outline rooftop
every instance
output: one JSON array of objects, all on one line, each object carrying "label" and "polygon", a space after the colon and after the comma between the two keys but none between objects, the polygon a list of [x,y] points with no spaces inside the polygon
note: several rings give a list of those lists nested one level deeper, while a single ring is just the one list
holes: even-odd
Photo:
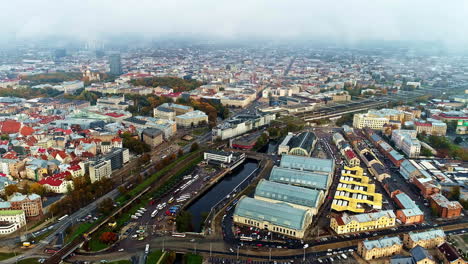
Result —
[{"label": "rooftop", "polygon": [[416,242],[416,241],[433,239],[439,237],[445,237],[445,234],[443,230],[439,229],[434,229],[430,230],[421,232],[409,232],[408,234],[411,239]]},{"label": "rooftop", "polygon": [[263,201],[244,196],[239,201],[235,209],[234,214],[235,215],[259,221],[267,221],[275,225],[298,230],[305,228],[307,218],[310,217],[306,210],[297,209],[284,203],[276,204]]},{"label": "rooftop", "polygon": [[0,216],[13,216],[21,214],[24,214],[24,211],[22,210],[0,210]]},{"label": "rooftop", "polygon": [[328,159],[323,159],[315,158],[300,156],[287,155],[283,155],[280,163],[280,167],[284,168],[297,169],[301,169],[305,171],[311,171],[327,173],[331,173],[333,170],[334,164],[332,160]]},{"label": "rooftop", "polygon": [[328,183],[328,175],[307,171],[278,167],[274,167],[271,172],[269,180],[273,181],[287,184],[298,185],[304,187],[312,188],[317,189],[321,189],[326,190]]},{"label": "rooftop", "polygon": [[259,196],[275,200],[309,207],[313,208],[318,206],[319,196],[321,192],[316,190],[284,184],[269,181],[262,179],[257,186],[255,193],[255,197]]},{"label": "rooftop", "polygon": [[375,248],[385,248],[390,247],[394,245],[402,245],[402,243],[401,239],[397,236],[395,237],[385,237],[380,239],[374,240],[367,240],[363,241],[363,244],[365,248],[369,250]]}]

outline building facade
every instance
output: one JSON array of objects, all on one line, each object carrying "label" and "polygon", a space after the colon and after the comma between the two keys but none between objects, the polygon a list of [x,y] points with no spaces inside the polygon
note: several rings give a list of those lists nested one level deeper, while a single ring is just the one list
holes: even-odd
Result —
[{"label": "building facade", "polygon": [[418,232],[411,232],[403,234],[403,241],[406,248],[411,249],[417,246],[420,246],[426,248],[434,248],[438,245],[444,242],[446,237],[444,231],[440,229],[433,229],[428,231]]},{"label": "building facade", "polygon": [[402,251],[403,247],[403,243],[399,237],[385,237],[380,239],[374,240],[366,240],[358,242],[358,247],[357,252],[361,257],[367,261],[380,258],[392,256],[398,254]]},{"label": "building facade", "polygon": [[379,212],[364,214],[350,215],[344,212],[341,216],[331,217],[330,228],[338,234],[342,234],[359,232],[382,229],[394,227],[396,224],[396,216],[392,210],[379,211]]},{"label": "building facade", "polygon": [[243,196],[239,201],[236,206],[233,219],[236,224],[255,227],[260,229],[264,229],[290,237],[301,239],[312,220],[311,214],[306,210],[302,210],[283,203],[283,204],[272,203]]}]

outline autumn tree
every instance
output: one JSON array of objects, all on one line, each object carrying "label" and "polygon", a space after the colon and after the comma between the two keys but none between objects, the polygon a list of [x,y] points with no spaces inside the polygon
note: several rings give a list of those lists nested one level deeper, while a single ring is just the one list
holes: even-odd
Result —
[{"label": "autumn tree", "polygon": [[11,196],[14,193],[19,192],[19,190],[18,186],[14,184],[11,184],[5,187],[5,193],[7,196]]},{"label": "autumn tree", "polygon": [[100,241],[106,244],[110,244],[116,241],[117,241],[118,238],[116,233],[112,232],[103,232],[100,237]]},{"label": "autumn tree", "polygon": [[195,142],[191,145],[190,150],[190,152],[193,152],[198,150],[199,148],[199,146],[197,142]]},{"label": "autumn tree", "polygon": [[41,196],[45,195],[46,191],[45,187],[42,185],[38,183],[32,183],[30,187],[30,192],[32,193],[39,194],[37,195]]}]

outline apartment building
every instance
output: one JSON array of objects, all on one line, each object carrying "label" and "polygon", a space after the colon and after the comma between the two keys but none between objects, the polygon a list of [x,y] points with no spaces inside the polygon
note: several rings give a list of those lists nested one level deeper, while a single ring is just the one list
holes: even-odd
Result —
[{"label": "apartment building", "polygon": [[412,158],[419,157],[421,149],[421,145],[419,141],[416,137],[417,135],[417,131],[415,130],[403,130],[399,129],[397,130],[393,130],[392,133],[392,140],[395,144],[397,148],[402,150],[409,158]]},{"label": "apartment building", "polygon": [[379,258],[392,256],[400,253],[403,248],[403,244],[400,238],[396,236],[397,237],[385,237],[380,239],[374,240],[369,240],[367,239],[358,243],[358,247],[357,252],[363,259],[368,260],[378,259]]},{"label": "apartment building", "polygon": [[433,229],[428,231],[418,232],[411,232],[403,234],[403,241],[406,248],[411,249],[417,246],[420,246],[426,248],[433,248],[442,243],[445,242],[445,234],[443,230],[439,229]]},{"label": "apartment building", "polygon": [[392,210],[385,210],[373,213],[359,214],[355,215],[351,215],[344,213],[340,216],[338,216],[331,218],[330,227],[338,234],[343,234],[355,232],[360,232],[373,230],[382,229],[393,227],[396,225],[396,216]]}]

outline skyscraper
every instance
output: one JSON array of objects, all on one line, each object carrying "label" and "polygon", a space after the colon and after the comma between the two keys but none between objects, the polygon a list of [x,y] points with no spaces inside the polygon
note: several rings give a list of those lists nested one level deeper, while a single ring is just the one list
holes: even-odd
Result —
[{"label": "skyscraper", "polygon": [[122,70],[121,59],[120,54],[113,54],[109,56],[110,72],[110,74],[115,75],[120,75],[122,74]]}]

